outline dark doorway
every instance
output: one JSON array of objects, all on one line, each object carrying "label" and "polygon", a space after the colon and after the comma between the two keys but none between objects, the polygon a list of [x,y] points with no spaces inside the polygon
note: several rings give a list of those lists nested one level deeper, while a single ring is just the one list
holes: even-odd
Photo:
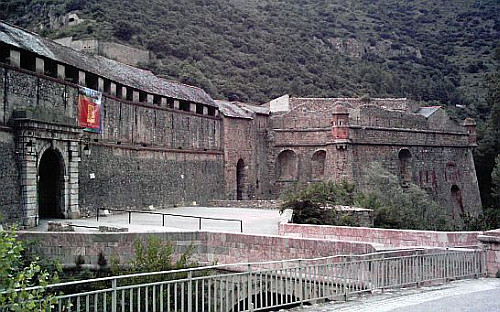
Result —
[{"label": "dark doorway", "polygon": [[411,162],[412,156],[409,150],[407,149],[403,149],[399,152],[398,156],[400,164],[400,172],[401,186],[406,187],[410,184],[412,179],[411,168]]},{"label": "dark doorway", "polygon": [[39,166],[38,198],[39,210],[39,218],[58,218],[63,217],[61,208],[62,190],[62,166],[59,154],[54,150],[46,150],[42,156]]},{"label": "dark doorway", "polygon": [[243,192],[245,176],[245,165],[243,160],[239,159],[237,164],[236,173],[236,183],[237,195],[236,193],[237,200],[243,200]]},{"label": "dark doorway", "polygon": [[451,186],[452,214],[452,219],[455,219],[455,215],[457,211],[460,214],[465,214],[465,210],[464,208],[462,196],[460,188],[456,185]]}]

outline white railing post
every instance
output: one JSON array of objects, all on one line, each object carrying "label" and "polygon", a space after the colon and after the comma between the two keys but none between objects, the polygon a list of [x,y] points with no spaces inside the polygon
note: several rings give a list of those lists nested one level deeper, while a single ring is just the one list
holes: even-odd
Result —
[{"label": "white railing post", "polygon": [[248,307],[250,312],[253,312],[252,293],[253,293],[252,286],[252,269],[251,264],[248,264]]},{"label": "white railing post", "polygon": [[193,275],[192,271],[189,271],[188,274],[188,299],[187,297],[188,309],[187,307],[188,312],[192,312],[192,300],[193,294],[192,283],[192,279]]},{"label": "white railing post", "polygon": [[298,262],[299,276],[299,280],[300,298],[300,306],[303,307],[305,291],[303,285],[303,281],[302,264],[302,260],[299,259]]},{"label": "white railing post", "polygon": [[112,306],[111,308],[112,312],[117,312],[117,282],[116,278],[112,280]]}]

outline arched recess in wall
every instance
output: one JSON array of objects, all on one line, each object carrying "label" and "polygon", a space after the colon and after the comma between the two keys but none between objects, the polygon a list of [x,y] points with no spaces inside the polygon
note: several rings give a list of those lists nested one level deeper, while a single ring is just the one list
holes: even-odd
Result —
[{"label": "arched recess in wall", "polygon": [[314,180],[319,180],[323,179],[324,175],[325,169],[326,151],[322,150],[317,150],[313,155],[311,159],[311,178],[314,182]]},{"label": "arched recess in wall", "polygon": [[398,154],[400,171],[400,177],[401,185],[404,186],[408,186],[411,181],[412,178],[411,173],[411,164],[412,156],[409,150],[407,149],[401,149]]},{"label": "arched recess in wall", "polygon": [[277,180],[297,180],[297,170],[298,172],[297,163],[297,156],[295,152],[291,150],[284,150],[278,155],[276,169],[277,167],[276,177],[277,175]]},{"label": "arched recess in wall", "polygon": [[39,163],[38,174],[38,198],[39,218],[63,218],[64,196],[64,163],[63,158],[59,152],[54,149],[47,149],[42,155]]},{"label": "arched recess in wall", "polygon": [[236,170],[236,199],[241,201],[244,197],[245,193],[244,191],[246,178],[247,172],[246,174],[245,164],[243,159],[239,159],[237,163]]},{"label": "arched recess in wall", "polygon": [[452,185],[451,190],[451,200],[452,218],[454,219],[456,213],[463,214],[465,213],[462,196],[460,188],[456,185]]}]

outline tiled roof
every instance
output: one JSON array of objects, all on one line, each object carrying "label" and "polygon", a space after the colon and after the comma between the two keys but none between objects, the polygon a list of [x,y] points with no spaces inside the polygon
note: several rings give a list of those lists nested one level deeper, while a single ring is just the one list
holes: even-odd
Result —
[{"label": "tiled roof", "polygon": [[215,100],[216,104],[217,104],[222,115],[226,117],[240,118],[247,119],[253,119],[252,113],[254,113],[252,111],[241,106],[234,102]]},{"label": "tiled roof", "polygon": [[158,77],[149,71],[144,70],[134,67],[97,55],[92,55],[77,51],[46,39],[36,34],[26,31],[3,22],[0,22],[0,41],[5,43],[36,54],[59,62],[65,64],[73,66],[84,71],[90,72],[107,79],[142,91],[211,106],[216,106],[214,100],[202,89],[176,82],[166,80]]},{"label": "tiled roof", "polygon": [[421,115],[427,118],[429,117],[441,108],[441,106],[431,106],[427,107],[422,107],[417,110],[416,113],[417,114]]},{"label": "tiled roof", "polygon": [[268,115],[270,114],[270,110],[269,107],[258,105],[254,105],[242,103],[238,103],[239,106],[246,109],[258,114],[264,115]]}]

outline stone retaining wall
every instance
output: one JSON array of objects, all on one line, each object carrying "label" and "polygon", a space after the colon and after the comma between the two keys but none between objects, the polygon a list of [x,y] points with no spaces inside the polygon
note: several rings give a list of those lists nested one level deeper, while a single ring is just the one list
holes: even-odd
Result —
[{"label": "stone retaining wall", "polygon": [[483,232],[449,232],[427,231],[405,230],[386,229],[359,227],[325,226],[291,224],[283,222],[279,226],[279,234],[290,237],[305,238],[326,239],[380,244],[386,247],[403,247],[418,246],[441,247],[474,246],[479,245],[478,236]]},{"label": "stone retaining wall", "polygon": [[19,232],[19,238],[33,242],[37,253],[46,258],[59,260],[64,266],[74,266],[76,257],[83,256],[86,266],[97,267],[98,254],[102,253],[108,261],[112,257],[118,257],[122,263],[125,263],[135,255],[134,242],[138,240],[146,241],[148,236],[156,236],[163,240],[173,242],[175,254],[179,255],[187,250],[190,245],[194,247],[192,259],[201,263],[215,263],[222,264],[303,258],[310,258],[344,254],[361,254],[374,252],[375,248],[370,243],[354,242],[347,242],[272,236],[251,235],[230,233],[200,232],[124,233],[93,233],[71,232]]}]

